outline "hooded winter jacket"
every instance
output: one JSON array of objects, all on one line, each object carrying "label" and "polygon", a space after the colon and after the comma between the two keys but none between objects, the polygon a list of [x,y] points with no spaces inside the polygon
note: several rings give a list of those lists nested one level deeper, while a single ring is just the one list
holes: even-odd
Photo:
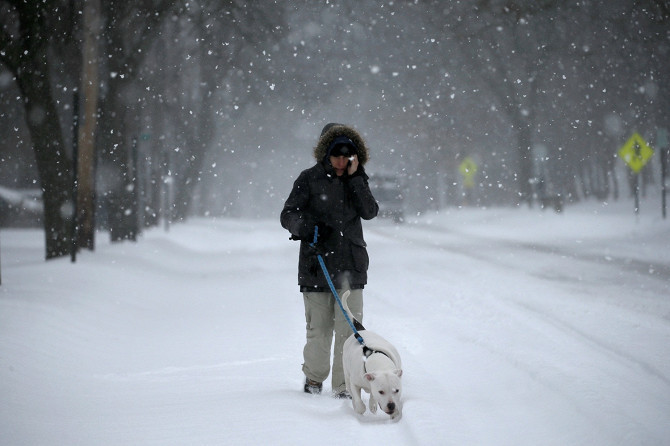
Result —
[{"label": "hooded winter jacket", "polygon": [[[367,282],[367,272],[369,260],[363,235],[361,219],[369,220],[377,216],[379,207],[370,190],[363,166],[369,159],[368,149],[362,137],[352,128],[338,124],[329,124],[324,129],[314,150],[316,164],[300,173],[285,204],[280,217],[281,225],[301,241],[298,270],[298,283],[302,291],[328,291],[329,287],[318,261],[315,250],[321,254],[334,285],[338,288],[362,288]],[[335,144],[347,139],[353,144],[360,163],[357,170],[351,177],[346,173],[338,178],[329,160],[329,154]],[[316,250],[310,247],[314,237],[314,228],[318,224],[329,229],[325,238],[319,237]]]}]

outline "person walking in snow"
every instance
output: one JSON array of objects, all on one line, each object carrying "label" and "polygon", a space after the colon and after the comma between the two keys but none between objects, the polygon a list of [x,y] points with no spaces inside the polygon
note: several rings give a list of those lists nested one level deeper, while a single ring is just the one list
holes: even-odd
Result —
[{"label": "person walking in snow", "polygon": [[[342,398],[347,397],[342,362],[342,350],[344,342],[352,332],[331,291],[316,256],[321,255],[334,285],[340,297],[345,290],[352,291],[347,302],[356,319],[363,321],[363,289],[366,284],[369,259],[363,235],[361,219],[369,220],[377,216],[379,207],[369,188],[367,176],[363,167],[369,159],[368,148],[359,133],[350,126],[329,122],[323,129],[313,152],[317,163],[299,174],[286,201],[280,216],[281,225],[291,233],[291,238],[300,241],[298,269],[298,284],[303,295],[306,323],[306,341],[303,351],[304,392],[316,394],[322,392],[322,384],[331,370],[330,361],[333,332],[335,337],[331,380],[333,395]],[[317,242],[312,247],[316,227],[318,235]]]}]

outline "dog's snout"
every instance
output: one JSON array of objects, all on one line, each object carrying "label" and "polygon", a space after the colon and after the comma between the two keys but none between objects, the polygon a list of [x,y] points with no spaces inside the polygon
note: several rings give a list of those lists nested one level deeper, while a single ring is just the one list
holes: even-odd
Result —
[{"label": "dog's snout", "polygon": [[389,402],[387,406],[388,410],[389,411],[391,412],[395,410],[396,404],[393,402]]}]

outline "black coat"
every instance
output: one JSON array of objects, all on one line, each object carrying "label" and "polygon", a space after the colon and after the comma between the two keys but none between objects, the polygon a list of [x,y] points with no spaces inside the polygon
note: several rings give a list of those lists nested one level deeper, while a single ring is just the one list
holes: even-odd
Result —
[{"label": "black coat", "polygon": [[[356,173],[350,177],[346,174],[338,178],[327,161],[321,161],[299,175],[285,204],[280,217],[282,226],[295,236],[301,239],[298,272],[298,283],[303,290],[313,289],[326,291],[330,289],[313,250],[309,245],[313,242],[314,226],[318,223],[327,225],[332,230],[326,239],[319,238],[317,245],[336,288],[362,288],[367,282],[367,273],[369,260],[362,228],[361,219],[369,220],[378,215],[378,205],[372,194],[368,185],[368,178],[361,163]],[[367,149],[362,142],[356,141],[359,146],[359,160],[363,159],[367,162]],[[328,135],[320,139],[319,144],[328,144]],[[323,156],[318,145],[314,156]],[[337,136],[338,131],[333,131],[332,137]],[[343,126],[348,131],[352,130]]]}]

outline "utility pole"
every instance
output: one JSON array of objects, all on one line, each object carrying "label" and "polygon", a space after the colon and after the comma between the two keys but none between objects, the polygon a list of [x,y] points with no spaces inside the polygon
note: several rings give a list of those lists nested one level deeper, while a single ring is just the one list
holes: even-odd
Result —
[{"label": "utility pole", "polygon": [[72,226],[70,254],[72,263],[76,262],[76,255],[78,250],[79,238],[79,226],[78,222],[79,218],[79,202],[78,198],[79,194],[78,190],[79,176],[79,170],[78,166],[79,162],[79,141],[78,137],[79,127],[79,91],[75,90],[73,97],[73,138],[72,147],[73,169],[72,197],[73,203]]},{"label": "utility pole", "polygon": [[88,0],[84,3],[83,26],[83,46],[82,57],[81,90],[83,94],[83,112],[78,134],[79,147],[78,160],[78,191],[77,196],[78,246],[94,250],[95,217],[95,139],[97,122],[99,86],[99,54],[98,50],[100,34],[100,0]]}]

